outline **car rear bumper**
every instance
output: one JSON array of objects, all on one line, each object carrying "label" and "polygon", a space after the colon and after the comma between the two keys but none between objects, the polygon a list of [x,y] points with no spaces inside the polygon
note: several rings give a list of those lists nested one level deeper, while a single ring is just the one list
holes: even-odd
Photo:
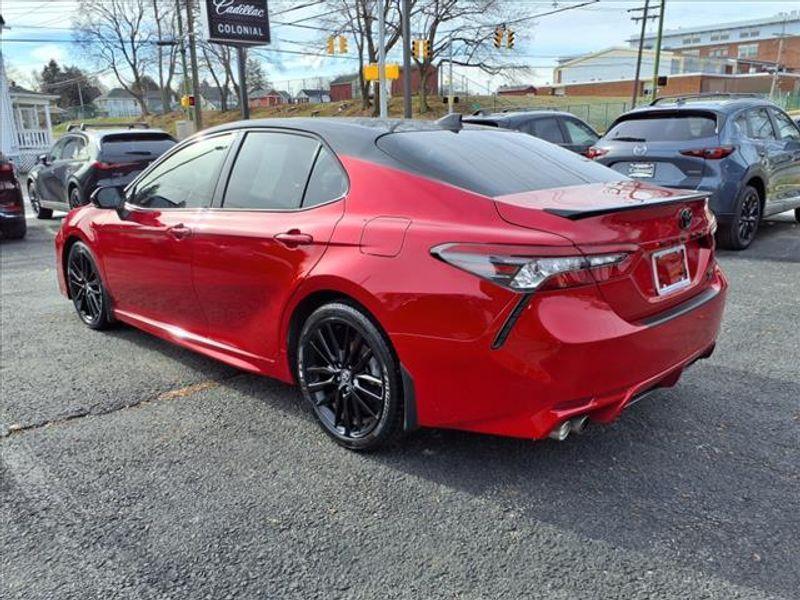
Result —
[{"label": "car rear bumper", "polygon": [[0,226],[3,230],[16,228],[25,224],[25,216],[24,211],[20,210],[21,211],[9,212],[0,211]]},{"label": "car rear bumper", "polygon": [[596,422],[609,422],[646,391],[675,384],[686,367],[713,352],[723,312],[727,285],[725,277],[717,266],[701,301],[693,298],[659,316],[635,324],[624,320],[607,305],[593,288],[532,296],[502,345],[495,349],[491,347],[498,331],[487,332],[486,337],[469,343],[419,338],[394,340],[402,361],[414,379],[419,425],[445,427],[526,438],[544,438],[565,419],[586,415]]}]

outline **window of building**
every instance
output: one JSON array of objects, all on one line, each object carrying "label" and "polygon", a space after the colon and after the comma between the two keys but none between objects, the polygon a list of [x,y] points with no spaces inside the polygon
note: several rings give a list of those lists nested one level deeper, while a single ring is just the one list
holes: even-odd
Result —
[{"label": "window of building", "polygon": [[738,58],[755,58],[758,54],[758,43],[754,44],[747,44],[739,45],[738,50]]}]

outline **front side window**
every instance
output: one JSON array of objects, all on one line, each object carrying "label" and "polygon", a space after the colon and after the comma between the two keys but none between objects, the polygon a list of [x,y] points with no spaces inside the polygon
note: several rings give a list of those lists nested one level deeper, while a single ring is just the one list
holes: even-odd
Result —
[{"label": "front side window", "polygon": [[52,148],[50,152],[49,157],[51,161],[60,159],[63,153],[65,146],[69,142],[69,138],[63,138],[56,143]]},{"label": "front side window", "polygon": [[549,117],[535,120],[533,124],[533,134],[538,137],[552,143],[564,143],[565,141],[560,127],[555,117]]},{"label": "front side window", "polygon": [[791,120],[791,119],[782,112],[774,111],[773,113],[777,121],[779,137],[784,140],[800,140],[800,132],[796,126]]},{"label": "front side window", "polygon": [[750,129],[750,134],[753,139],[776,139],[775,132],[767,111],[764,107],[748,111],[748,117]]},{"label": "front side window", "polygon": [[76,137],[71,137],[66,139],[67,140],[61,152],[60,159],[67,160],[71,160],[75,158],[79,153],[83,146],[83,145],[80,139]]},{"label": "front side window", "polygon": [[187,209],[207,207],[211,203],[219,174],[233,138],[233,133],[199,140],[179,150],[161,162],[137,184],[133,196],[129,201],[133,204],[147,208],[164,209],[174,208]]},{"label": "front side window", "polygon": [[574,119],[567,118],[563,120],[566,129],[568,134],[571,139],[573,144],[583,145],[592,144],[597,141],[598,137],[590,128],[583,123]]},{"label": "front side window", "polygon": [[320,145],[317,140],[306,136],[279,132],[255,131],[247,134],[237,155],[227,186],[223,203],[224,208],[255,210],[285,210],[298,209],[301,205],[306,185]]}]

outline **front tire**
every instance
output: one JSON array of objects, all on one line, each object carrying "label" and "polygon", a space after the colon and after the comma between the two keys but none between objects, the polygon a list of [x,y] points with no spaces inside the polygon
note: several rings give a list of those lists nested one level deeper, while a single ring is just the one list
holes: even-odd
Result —
[{"label": "front tire", "polygon": [[719,242],[722,247],[734,250],[745,250],[755,238],[761,219],[761,199],[757,190],[752,185],[744,187],[737,198],[734,208],[734,216],[726,225],[719,230]]},{"label": "front tire", "polygon": [[29,200],[32,208],[38,219],[50,219],[52,216],[52,211],[53,210],[41,207],[40,201],[37,193],[35,184],[33,181],[29,181],[27,187]]},{"label": "front tire", "polygon": [[104,287],[94,259],[88,247],[83,242],[76,242],[70,249],[67,261],[67,268],[66,277],[71,299],[80,319],[91,329],[100,330],[108,328],[111,324],[108,307],[108,296]]},{"label": "front tire", "polygon": [[363,451],[376,449],[393,439],[401,430],[402,408],[402,392],[399,364],[385,337],[363,312],[349,304],[331,303],[318,308],[307,318],[299,337],[296,355],[296,366],[299,384],[304,397],[309,402],[322,429],[339,444],[349,449]]},{"label": "front tire", "polygon": [[77,186],[73,186],[70,190],[68,202],[70,209],[76,208],[84,204],[80,190]]}]

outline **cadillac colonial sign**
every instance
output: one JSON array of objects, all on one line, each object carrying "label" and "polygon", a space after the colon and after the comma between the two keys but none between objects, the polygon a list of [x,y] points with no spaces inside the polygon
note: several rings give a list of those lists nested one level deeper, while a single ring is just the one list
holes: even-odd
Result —
[{"label": "cadillac colonial sign", "polygon": [[216,43],[238,45],[261,45],[270,43],[270,37],[267,0],[203,0],[203,18],[208,41]]}]

